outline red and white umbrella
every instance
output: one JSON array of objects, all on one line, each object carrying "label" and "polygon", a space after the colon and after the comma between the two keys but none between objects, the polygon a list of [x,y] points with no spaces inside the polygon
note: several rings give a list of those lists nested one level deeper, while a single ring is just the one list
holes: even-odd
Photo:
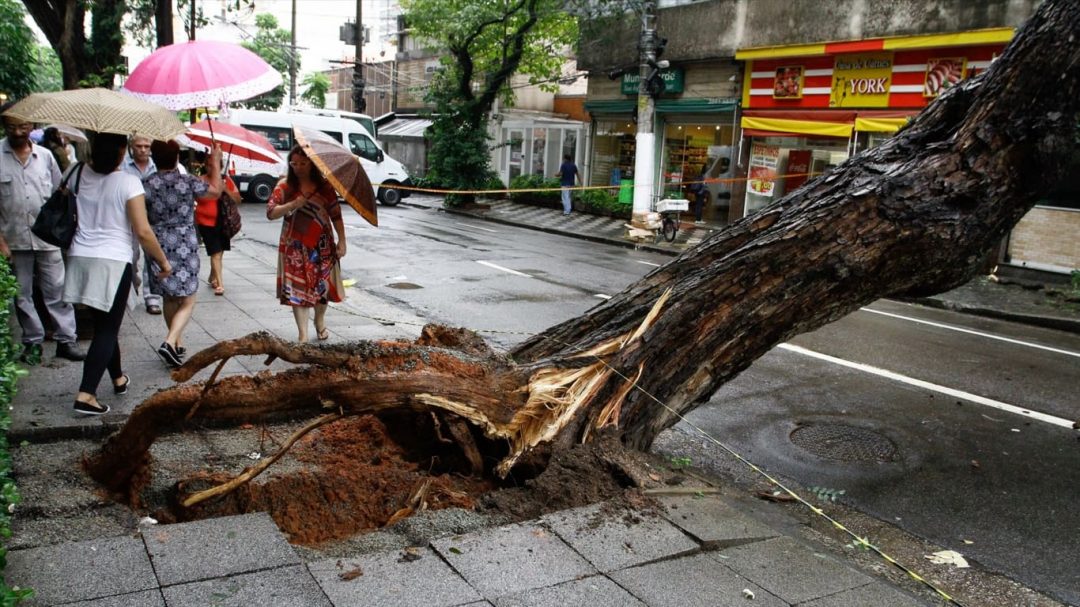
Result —
[{"label": "red and white umbrella", "polygon": [[191,148],[207,150],[215,143],[220,144],[224,153],[235,158],[240,158],[250,161],[271,164],[279,164],[283,160],[271,143],[263,136],[240,126],[214,121],[207,119],[191,125],[185,134],[177,138],[178,142]]},{"label": "red and white umbrella", "polygon": [[282,83],[281,74],[256,54],[236,44],[209,40],[198,40],[161,47],[139,63],[126,80],[122,91],[144,100],[175,111],[204,107],[219,107],[229,102],[244,100],[274,89]]}]

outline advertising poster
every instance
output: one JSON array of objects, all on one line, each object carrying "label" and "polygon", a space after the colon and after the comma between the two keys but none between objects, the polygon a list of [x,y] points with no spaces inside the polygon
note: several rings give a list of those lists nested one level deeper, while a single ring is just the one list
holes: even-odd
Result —
[{"label": "advertising poster", "polygon": [[807,181],[809,177],[810,168],[812,157],[812,150],[791,150],[788,157],[786,185],[786,191],[790,192],[799,187]]},{"label": "advertising poster", "polygon": [[803,85],[803,77],[804,73],[803,66],[786,66],[777,68],[775,72],[773,97],[779,99],[797,99],[802,97]]},{"label": "advertising poster", "polygon": [[777,174],[777,167],[780,147],[761,144],[754,144],[751,149],[750,158],[748,187],[751,193],[761,196],[772,197],[775,190],[775,182]]},{"label": "advertising poster", "polygon": [[923,95],[927,97],[936,97],[950,87],[961,81],[965,75],[966,62],[964,58],[936,58],[927,60],[927,69],[925,77]]}]

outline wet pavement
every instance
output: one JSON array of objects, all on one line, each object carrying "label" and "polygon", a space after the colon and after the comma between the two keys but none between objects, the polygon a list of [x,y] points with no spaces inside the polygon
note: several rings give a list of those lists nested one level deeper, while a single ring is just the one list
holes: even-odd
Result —
[{"label": "wet pavement", "polygon": [[[535,520],[438,538],[412,548],[323,560],[305,560],[263,512],[173,525],[134,527],[124,533],[97,539],[27,547],[7,553],[6,583],[36,589],[28,605],[134,606],[183,605],[761,605],[822,607],[851,605],[900,606],[937,604],[939,597],[878,559],[852,559],[849,551],[828,544],[775,504],[732,493],[700,491],[690,495],[658,495],[656,503],[633,506],[602,504],[551,514]],[[101,438],[121,424],[137,403],[172,382],[153,350],[164,336],[164,322],[139,308],[128,315],[121,332],[126,364],[133,381],[130,395],[104,399],[115,411],[99,420],[75,417],[70,406],[82,365],[49,357],[22,380],[13,407],[12,444],[78,437]],[[292,317],[273,299],[274,250],[240,237],[227,259],[225,296],[217,297],[204,287],[186,345],[193,349],[262,329],[288,339],[296,338]],[[1080,312],[1072,305],[1050,306],[1047,293],[983,280],[933,298],[940,306],[1010,315],[1016,319],[1053,318],[1065,321],[1063,327],[1080,326]],[[359,290],[350,290],[350,301],[330,308],[331,341],[415,338],[424,319]],[[506,203],[467,213],[493,220],[629,246],[621,237],[624,222]],[[720,226],[704,225],[681,231],[675,242],[643,245],[675,255]],[[1053,605],[1057,604],[1023,587],[1012,589],[1012,604]],[[252,373],[264,369],[261,360],[237,359],[226,365],[225,374]],[[931,577],[960,575],[950,565],[912,564]],[[440,207],[442,201],[413,196],[407,204]]]}]

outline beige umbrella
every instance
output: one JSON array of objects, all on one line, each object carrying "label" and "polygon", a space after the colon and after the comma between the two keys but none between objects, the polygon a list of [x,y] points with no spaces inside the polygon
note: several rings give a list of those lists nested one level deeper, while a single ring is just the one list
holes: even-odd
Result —
[{"label": "beige umbrella", "polygon": [[173,112],[162,107],[130,96],[99,88],[31,94],[11,107],[5,114],[30,122],[43,123],[57,122],[92,131],[128,135],[138,135],[164,141],[170,140],[183,133],[186,129]]}]

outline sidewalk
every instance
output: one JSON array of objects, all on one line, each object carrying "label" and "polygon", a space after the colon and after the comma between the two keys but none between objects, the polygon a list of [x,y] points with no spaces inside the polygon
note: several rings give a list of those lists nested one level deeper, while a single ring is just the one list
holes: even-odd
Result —
[{"label": "sidewalk", "polygon": [[[838,607],[863,606],[897,607],[933,604],[925,589],[907,580],[902,590],[883,574],[896,572],[881,560],[868,573],[850,565],[849,555],[825,547],[777,505],[737,495],[658,496],[658,506],[605,503],[551,514],[535,520],[428,540],[404,549],[388,549],[341,558],[311,558],[310,552],[291,546],[267,514],[259,513],[170,525],[141,526],[134,518],[124,532],[103,528],[93,540],[64,534],[62,517],[56,517],[56,541],[24,544],[8,553],[7,583],[36,590],[28,605],[133,606],[242,605],[499,605],[706,605]],[[81,437],[100,439],[123,422],[136,404],[172,382],[154,351],[164,335],[164,322],[139,308],[129,313],[121,332],[126,371],[133,377],[130,395],[103,399],[114,411],[98,420],[74,416],[70,404],[82,365],[52,358],[52,346],[46,347],[46,361],[21,382],[12,413],[11,444]],[[272,248],[240,238],[226,260],[226,294],[220,298],[203,288],[186,343],[194,350],[260,329],[294,339],[293,317],[273,299],[275,257]],[[327,318],[333,341],[414,338],[424,320],[361,291],[351,291],[348,303],[331,307]],[[613,221],[581,216],[548,216],[539,209],[495,207],[490,218],[558,230],[614,230]],[[241,358],[228,362],[224,374],[255,373],[264,369],[261,359]],[[910,563],[947,578],[946,567]],[[690,239],[657,246],[674,253]],[[195,378],[206,379],[210,369]]]}]

